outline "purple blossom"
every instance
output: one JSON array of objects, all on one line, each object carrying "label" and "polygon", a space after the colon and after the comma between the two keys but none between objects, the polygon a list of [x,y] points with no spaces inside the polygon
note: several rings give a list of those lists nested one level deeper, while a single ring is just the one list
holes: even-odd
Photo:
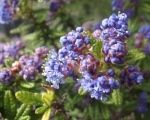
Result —
[{"label": "purple blossom", "polygon": [[0,23],[3,24],[11,22],[15,13],[15,10],[18,4],[18,0],[11,0],[13,1],[5,0],[1,0],[0,3]]},{"label": "purple blossom", "polygon": [[118,42],[110,43],[109,41],[109,45],[108,43],[105,43],[103,48],[103,52],[105,55],[105,61],[108,63],[118,64],[122,64],[124,61],[123,57],[127,54],[127,50],[125,44],[126,43]]},{"label": "purple blossom", "polygon": [[18,62],[19,62],[19,66],[20,68],[18,68],[18,64],[17,63],[17,67],[16,65],[17,69],[19,69],[19,75],[23,77],[23,78],[27,80],[31,80],[35,79],[35,78],[37,74],[38,73],[42,72],[42,66],[44,62],[43,58],[44,59],[47,55],[48,51],[48,48],[44,47],[41,47],[36,49],[34,54],[32,55],[24,55],[20,57]]},{"label": "purple blossom", "polygon": [[52,52],[49,54],[48,59],[44,66],[44,76],[46,76],[46,81],[47,81],[53,85],[51,86],[57,89],[59,89],[59,85],[64,83],[65,79],[64,81],[65,74],[64,76],[62,69],[63,70],[62,68],[64,67],[64,63],[60,60],[58,59],[58,55],[53,49]]},{"label": "purple blossom", "polygon": [[13,78],[12,74],[10,70],[1,70],[0,73],[0,82],[5,84],[9,84],[13,79]]},{"label": "purple blossom", "polygon": [[3,64],[6,58],[11,57],[9,58],[15,59],[19,57],[20,55],[21,49],[25,48],[24,47],[24,43],[23,45],[22,41],[14,41],[16,42],[8,43],[0,43],[0,64]]},{"label": "purple blossom", "polygon": [[88,54],[86,55],[81,59],[80,66],[80,72],[82,73],[86,72],[91,73],[93,74],[94,72],[95,74],[99,66],[99,61],[95,59],[93,55],[92,54]]},{"label": "purple blossom", "polygon": [[139,29],[138,33],[140,34],[145,38],[150,39],[150,25],[144,25]]},{"label": "purple blossom", "polygon": [[76,30],[73,30],[66,35],[61,37],[60,39],[60,43],[61,43],[63,47],[59,50],[59,54],[60,52],[61,56],[66,57],[68,57],[72,59],[79,59],[77,58],[81,53],[82,55],[83,50],[84,52],[86,48],[87,49],[90,44],[90,38],[86,35],[83,34],[84,31],[82,27],[77,27]]},{"label": "purple blossom", "polygon": [[60,0],[52,0],[51,2],[50,0],[49,10],[52,12],[57,12],[61,6],[62,4]]},{"label": "purple blossom", "polygon": [[33,80],[34,79],[37,72],[37,69],[33,66],[24,66],[19,73],[19,75],[23,77],[23,79],[28,80]]},{"label": "purple blossom", "polygon": [[148,104],[148,96],[146,92],[141,92],[139,96],[138,102],[137,111],[140,113],[144,113],[148,111],[147,102]]},{"label": "purple blossom", "polygon": [[119,82],[112,77],[104,75],[101,75],[94,79],[93,79],[91,75],[86,73],[86,75],[85,73],[82,79],[79,79],[79,81],[83,90],[89,93],[90,93],[91,98],[96,98],[94,99],[105,101],[111,93],[114,90],[112,89],[117,89],[119,86]]},{"label": "purple blossom", "polygon": [[112,9],[115,10],[122,11],[122,8],[123,10],[125,0],[112,0]]},{"label": "purple blossom", "polygon": [[109,18],[105,18],[102,22],[101,27],[101,36],[100,36],[102,40],[103,44],[103,46],[102,50],[105,56],[104,60],[106,61],[104,62],[115,64],[123,64],[124,62],[124,58],[127,53],[126,45],[125,40],[125,38],[127,38],[129,34],[127,21],[127,17],[125,13],[120,14],[120,12],[118,15],[114,14],[112,14]]},{"label": "purple blossom", "polygon": [[5,57],[9,57],[16,58],[18,55],[19,57],[19,54],[20,50],[24,47],[23,43],[19,41],[16,41],[16,42],[12,44],[8,44],[4,45],[4,53]]},{"label": "purple blossom", "polygon": [[110,5],[112,5],[112,9],[115,11],[120,11],[126,13],[128,17],[129,18],[133,17],[134,13],[135,15],[135,10],[136,10],[135,6],[137,6],[139,2],[139,0],[112,0],[112,4]]},{"label": "purple blossom", "polygon": [[54,50],[50,50],[52,51],[49,53],[48,59],[44,66],[44,71],[43,75],[46,76],[46,81],[48,81],[51,85],[53,87],[57,89],[59,89],[59,85],[62,84],[64,84],[65,80],[65,78],[71,76],[69,77],[74,77],[74,69],[72,61],[71,61],[68,59],[59,59],[59,57],[58,52],[57,54]]},{"label": "purple blossom", "polygon": [[47,55],[49,51],[49,49],[48,48],[43,46],[43,47],[36,48],[35,51],[35,55],[40,57],[41,58],[45,58]]},{"label": "purple blossom", "polygon": [[129,66],[123,70],[122,71],[120,75],[121,81],[123,84],[131,85],[136,84],[141,84],[143,81],[144,80],[143,75],[138,69],[138,68],[133,66]]}]

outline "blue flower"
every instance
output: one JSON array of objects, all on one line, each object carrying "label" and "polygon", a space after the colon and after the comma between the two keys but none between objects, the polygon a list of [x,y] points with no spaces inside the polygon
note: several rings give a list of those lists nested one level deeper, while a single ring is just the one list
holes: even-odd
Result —
[{"label": "blue flower", "polygon": [[74,60],[77,60],[79,55],[81,55],[84,50],[87,49],[90,44],[90,38],[86,35],[82,34],[84,33],[84,31],[82,27],[77,27],[76,30],[73,30],[66,35],[61,37],[60,40],[60,44],[61,42],[62,47],[59,51],[59,55],[61,58],[66,57],[68,57]]},{"label": "blue flower", "polygon": [[135,13],[136,8],[135,5],[136,7],[139,2],[139,0],[112,0],[112,4],[110,5],[112,5],[112,9],[115,11],[120,11],[126,13],[129,18],[133,17],[133,16]]},{"label": "blue flower", "polygon": [[1,70],[0,73],[0,82],[5,84],[9,84],[13,79],[13,76],[11,71],[9,70]]},{"label": "blue flower", "polygon": [[105,18],[102,22],[101,27],[101,36],[100,36],[102,40],[103,44],[103,48],[102,49],[105,56],[104,58],[105,62],[115,64],[123,64],[124,62],[124,58],[127,53],[126,45],[125,40],[128,36],[129,34],[127,20],[128,22],[127,15],[124,13],[119,13],[118,15],[114,14],[112,14],[109,18]]},{"label": "blue flower", "polygon": [[148,101],[146,100],[148,100],[148,96],[146,92],[141,92],[139,96],[138,102],[137,111],[140,113],[144,113],[148,111],[148,109],[147,105]]},{"label": "blue flower", "polygon": [[51,50],[51,53],[49,53],[48,59],[44,66],[44,76],[46,76],[46,81],[47,81],[53,85],[51,86],[57,89],[59,89],[59,84],[63,84],[64,82],[64,77],[65,77],[62,70],[62,67],[65,67],[62,65],[64,65],[62,61],[58,59],[58,54],[53,50]]},{"label": "blue flower", "polygon": [[99,61],[95,58],[94,57],[92,54],[88,54],[86,55],[81,59],[80,64],[80,72],[82,73],[86,72],[94,74],[94,72],[95,74],[99,66]]},{"label": "blue flower", "polygon": [[150,25],[144,25],[139,29],[138,33],[142,34],[143,37],[149,39],[150,39]]},{"label": "blue flower", "polygon": [[111,93],[114,90],[112,89],[117,89],[119,86],[119,82],[112,77],[105,75],[101,75],[99,76],[95,79],[93,79],[91,75],[87,73],[85,73],[82,79],[79,79],[80,84],[84,91],[88,92],[90,94],[91,98],[96,98],[94,99],[105,101]]},{"label": "blue flower", "polygon": [[123,70],[122,71],[120,76],[121,78],[122,83],[124,83],[128,85],[137,84],[139,84],[143,82],[144,78],[143,79],[143,74],[139,71],[137,67],[131,66],[129,66]]},{"label": "blue flower", "polygon": [[15,10],[18,4],[18,0],[12,0],[12,2],[11,2],[7,0],[1,0],[0,3],[0,23],[3,24],[11,22],[13,18],[14,13],[15,15]]}]

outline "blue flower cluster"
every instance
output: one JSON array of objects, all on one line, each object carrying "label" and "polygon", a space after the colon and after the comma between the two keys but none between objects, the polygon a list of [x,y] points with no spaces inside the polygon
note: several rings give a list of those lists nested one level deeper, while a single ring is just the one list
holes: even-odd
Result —
[{"label": "blue flower cluster", "polygon": [[83,74],[87,72],[87,73],[94,74],[96,73],[99,65],[99,61],[97,59],[96,60],[92,54],[88,54],[86,55],[81,58],[80,65],[80,73],[84,73]]},{"label": "blue flower cluster", "polygon": [[[46,80],[50,83],[53,88],[59,89],[60,84],[64,84],[67,77],[71,77],[76,80],[80,85],[80,89],[89,93],[92,98],[99,100],[106,100],[113,90],[119,88],[119,82],[116,78],[115,71],[108,66],[109,69],[107,71],[102,68],[103,64],[111,63],[114,64],[120,64],[124,63],[124,58],[127,53],[126,43],[125,40],[129,35],[127,20],[127,17],[125,13],[120,13],[117,15],[113,13],[110,17],[103,20],[100,29],[95,30],[92,37],[99,39],[100,37],[102,40],[102,51],[104,54],[105,62],[98,60],[92,52],[91,53],[91,48],[93,48],[91,41],[90,43],[90,38],[83,29],[82,27],[77,27],[76,30],[73,30],[66,35],[60,38],[60,42],[62,46],[58,51],[59,52],[52,51],[49,55],[48,59],[44,67],[44,75],[46,76]],[[135,83],[139,84],[143,81],[143,77],[140,71],[133,67],[129,67],[122,70],[121,76],[125,81],[133,81],[130,83]]]},{"label": "blue flower cluster", "polygon": [[41,48],[37,48],[35,51],[34,55],[24,55],[20,57],[18,62],[19,62],[19,66],[17,63],[16,67],[15,65],[13,66],[14,68],[17,67],[15,68],[19,67],[18,69],[19,75],[23,77],[23,78],[28,80],[32,79],[30,80],[34,79],[37,74],[38,73],[42,71],[41,68],[43,63],[43,59],[45,58],[48,53],[49,49],[48,51],[48,48],[44,47],[39,47]]},{"label": "blue flower cluster", "polygon": [[78,71],[78,67],[80,63],[80,61],[83,57],[83,53],[85,53],[87,49],[90,44],[90,42],[89,38],[85,35],[84,36],[83,28],[81,27],[77,27],[76,30],[73,30],[66,35],[61,37],[60,40],[60,42],[62,46],[61,50],[60,48],[57,54],[53,49],[53,52],[50,53],[47,61],[44,68],[44,74],[47,78],[46,80],[52,84],[52,88],[53,87],[57,89],[59,88],[59,84],[63,84],[64,82],[64,78],[68,77],[69,76],[74,76],[74,73]]},{"label": "blue flower cluster", "polygon": [[115,64],[122,64],[124,61],[124,57],[127,53],[126,45],[125,40],[126,36],[127,38],[129,34],[127,21],[127,17],[125,13],[119,13],[118,15],[114,14],[113,14],[108,18],[104,19],[101,24],[101,37],[103,44],[103,52],[105,56],[105,62]]},{"label": "blue flower cluster", "polygon": [[143,74],[139,71],[137,67],[131,66],[126,67],[128,68],[123,69],[120,75],[121,81],[123,84],[131,85],[135,84],[139,84],[143,82],[144,78],[143,79]]},{"label": "blue flower cluster", "polygon": [[136,6],[139,4],[139,0],[112,0],[112,9],[116,11],[120,11],[126,13],[128,17],[132,17],[135,13],[136,10]]},{"label": "blue flower cluster", "polygon": [[59,0],[51,0],[50,3],[49,10],[52,12],[57,12],[61,6],[62,4],[63,3]]},{"label": "blue flower cluster", "polygon": [[24,46],[24,45],[22,41],[15,41],[11,43],[0,43],[0,64],[3,64],[5,60],[6,59],[11,57],[11,58],[15,59],[19,57],[21,53],[20,54],[22,48],[23,50]]},{"label": "blue flower cluster", "polygon": [[59,84],[63,84],[64,83],[64,79],[65,75],[63,73],[63,68],[65,67],[65,63],[64,65],[63,61],[59,60],[58,55],[54,50],[51,50],[51,53],[49,54],[47,62],[45,64],[44,70],[44,74],[47,78],[46,77],[46,81],[50,82],[54,88],[59,89]]},{"label": "blue flower cluster", "polygon": [[88,36],[83,34],[85,33],[84,32],[82,27],[77,27],[76,30],[73,30],[66,35],[61,37],[60,39],[60,43],[61,43],[63,47],[60,49],[58,53],[59,53],[59,58],[61,59],[65,58],[69,58],[73,60],[77,60],[79,57],[81,55],[89,48],[90,44],[90,40]]},{"label": "blue flower cluster", "polygon": [[106,74],[99,75],[95,78],[89,74],[85,73],[87,74],[84,74],[83,78],[78,81],[81,83],[81,87],[82,87],[84,91],[89,92],[91,96],[91,98],[94,98],[98,100],[102,100],[103,101],[107,99],[107,98],[113,90],[113,89],[117,89],[119,87],[119,83],[118,80],[115,80],[114,77],[115,74],[113,69],[109,69],[108,72],[104,73]]},{"label": "blue flower cluster", "polygon": [[148,111],[148,106],[147,108],[148,100],[148,94],[145,92],[141,92],[139,97],[138,102],[137,111],[140,113],[144,113]]},{"label": "blue flower cluster", "polygon": [[18,0],[1,0],[0,3],[0,23],[3,24],[11,22],[16,11],[16,8],[18,4]]},{"label": "blue flower cluster", "polygon": [[2,69],[0,72],[0,83],[7,84],[8,84],[13,80],[13,76],[11,70],[6,69]]}]

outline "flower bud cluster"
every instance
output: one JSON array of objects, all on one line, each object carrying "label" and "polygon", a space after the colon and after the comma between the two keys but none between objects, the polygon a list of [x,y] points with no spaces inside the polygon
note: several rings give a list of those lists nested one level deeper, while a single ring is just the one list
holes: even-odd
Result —
[{"label": "flower bud cluster", "polygon": [[12,71],[15,73],[20,73],[18,74],[24,78],[22,79],[31,80],[35,79],[35,78],[37,74],[38,73],[42,71],[42,65],[44,61],[43,61],[46,56],[47,53],[48,55],[48,50],[49,52],[48,48],[44,47],[41,47],[36,49],[34,54],[32,55],[22,55],[19,59],[19,60],[15,62],[12,66]]},{"label": "flower bud cluster", "polygon": [[16,9],[18,5],[18,0],[1,0],[0,3],[0,23],[3,24],[11,22],[16,12]]},{"label": "flower bud cluster", "polygon": [[143,79],[143,74],[139,71],[137,67],[131,66],[126,67],[128,68],[123,69],[120,75],[121,81],[123,83],[128,85],[139,84],[143,82],[144,78]]},{"label": "flower bud cluster", "polygon": [[22,41],[14,41],[16,42],[8,43],[0,43],[0,64],[3,64],[5,60],[5,59],[10,58],[16,59],[17,58],[21,55],[21,49],[25,48],[24,47],[24,45]]},{"label": "flower bud cluster", "polygon": [[128,36],[129,34],[127,20],[127,15],[124,13],[119,13],[118,15],[114,14],[113,14],[108,18],[104,19],[101,24],[101,36],[100,36],[102,40],[103,44],[103,48],[102,50],[105,56],[104,60],[106,61],[104,62],[115,64],[123,64],[124,62],[124,57],[126,56],[127,52],[127,50],[125,40]]}]

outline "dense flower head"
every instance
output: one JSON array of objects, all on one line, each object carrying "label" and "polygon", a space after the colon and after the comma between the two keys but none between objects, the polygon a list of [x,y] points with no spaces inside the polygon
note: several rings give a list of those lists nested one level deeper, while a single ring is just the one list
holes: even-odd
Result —
[{"label": "dense flower head", "polygon": [[19,73],[22,77],[23,76],[24,79],[34,79],[35,76],[38,70],[39,72],[41,69],[41,67],[43,63],[41,59],[37,56],[31,56],[23,55],[25,56],[21,56],[19,60],[20,66],[21,68]]},{"label": "dense flower head", "polygon": [[48,59],[44,66],[44,74],[47,78],[46,77],[46,81],[50,82],[54,88],[59,89],[59,84],[63,84],[64,82],[65,75],[63,73],[63,68],[65,67],[65,63],[63,63],[63,61],[58,58],[58,54],[53,50],[51,50],[51,52],[48,57]]},{"label": "dense flower head", "polygon": [[[81,88],[83,88],[83,90],[89,93],[92,99],[93,98],[94,98],[98,100],[106,100],[107,98],[113,90],[113,89],[117,89],[119,87],[119,83],[118,81],[113,78],[115,77],[109,76],[109,74],[100,75],[95,78],[93,78],[90,74],[86,73],[87,74],[84,74],[83,78],[79,80],[80,84],[81,84]],[[113,72],[114,75],[114,72],[112,70],[112,68],[109,72],[108,70],[108,73],[112,73]]]},{"label": "dense flower head", "polygon": [[14,57],[19,56],[20,52],[21,49],[25,47],[24,46],[23,42],[19,41],[16,41],[16,42],[12,44],[8,44],[4,45],[4,51],[5,57],[9,56],[7,57],[11,57],[16,58]]},{"label": "dense flower head", "polygon": [[14,43],[14,41],[10,43],[0,43],[0,64],[3,64],[5,59],[10,57],[14,59],[18,58],[21,54],[21,49],[25,48],[24,47],[24,43],[21,41],[15,41]]},{"label": "dense flower head", "polygon": [[36,48],[35,51],[35,55],[39,56],[41,58],[45,58],[47,55],[49,51],[49,49],[48,48],[43,46],[43,47]]},{"label": "dense flower head", "polygon": [[[93,72],[97,69],[98,61],[92,55],[88,54],[87,55],[85,54],[88,49],[90,46],[90,39],[86,34],[85,36],[84,31],[82,27],[78,27],[74,30],[73,30],[66,35],[61,37],[60,40],[60,42],[62,46],[58,51],[58,53],[54,52],[56,51],[50,52],[50,53],[47,61],[44,67],[44,74],[47,78],[47,81],[52,84],[53,87],[57,89],[59,88],[59,84],[63,84],[64,82],[64,78],[69,77],[75,78],[73,77],[76,76],[75,73],[82,73],[86,71]],[[90,65],[88,65],[84,63],[88,63]]]},{"label": "dense flower head", "polygon": [[52,0],[50,1],[49,10],[52,12],[57,12],[58,11],[62,4],[63,3],[59,0]]},{"label": "dense flower head", "polygon": [[137,111],[140,113],[144,113],[148,111],[147,102],[148,104],[148,94],[145,92],[141,92],[139,96],[138,101]]},{"label": "dense flower head", "polygon": [[97,39],[99,39],[101,34],[101,30],[100,29],[96,29],[93,33],[93,37]]},{"label": "dense flower head", "polygon": [[112,40],[108,43],[104,43],[103,50],[103,52],[105,56],[105,62],[109,63],[118,64],[122,64],[124,61],[124,57],[127,53],[126,44],[122,42],[117,42],[116,40]]},{"label": "dense flower head", "polygon": [[20,73],[18,74],[23,77],[23,79],[27,80],[31,80],[35,79],[35,78],[37,74],[38,73],[42,72],[42,66],[44,62],[44,58],[47,56],[48,52],[48,48],[44,47],[40,47],[35,49],[35,53],[32,55],[27,55],[25,54],[21,56],[20,57],[18,61],[15,61],[12,65],[12,69],[11,67],[12,72],[16,74],[16,73]]},{"label": "dense flower head", "polygon": [[11,22],[16,11],[16,8],[18,4],[18,0],[1,0],[0,3],[0,23],[2,24]]},{"label": "dense flower head", "polygon": [[96,73],[97,70],[99,66],[99,61],[95,59],[93,55],[91,54],[86,54],[88,55],[83,56],[80,61],[80,72],[83,73],[87,72],[92,74]]},{"label": "dense flower head", "polygon": [[135,84],[139,84],[143,82],[144,78],[143,79],[143,74],[139,71],[137,67],[131,66],[129,66],[124,69],[122,71],[120,75],[121,81],[123,84],[131,85]]},{"label": "dense flower head", "polygon": [[112,4],[112,9],[115,11],[120,11],[126,13],[128,17],[132,17],[135,13],[136,9],[136,5],[138,5],[139,1],[140,0],[112,0],[111,6]]},{"label": "dense flower head", "polygon": [[106,41],[106,42],[110,40],[108,39],[117,39],[117,41],[124,41],[124,37],[125,39],[129,34],[128,27],[128,23],[127,25],[128,20],[127,15],[124,13],[118,13],[118,14],[119,15],[113,14],[108,18],[104,18],[106,19],[102,20],[101,27],[102,30],[101,33],[102,31],[101,35],[102,41]]},{"label": "dense flower head", "polygon": [[114,14],[113,14],[108,18],[106,18],[102,21],[101,26],[101,34],[100,36],[103,43],[103,47],[102,50],[105,56],[104,58],[105,62],[115,64],[123,64],[124,62],[124,57],[126,56],[127,52],[126,45],[125,41],[129,34],[127,20],[128,20],[126,14],[124,13],[119,13],[118,15]]},{"label": "dense flower head", "polygon": [[13,80],[13,76],[11,70],[7,69],[2,69],[0,72],[0,82],[4,84],[8,84]]},{"label": "dense flower head", "polygon": [[61,37],[60,39],[60,43],[61,43],[63,47],[60,50],[60,54],[61,54],[65,55],[62,57],[70,56],[68,57],[72,57],[72,59],[76,59],[77,55],[79,55],[83,53],[86,49],[87,48],[88,48],[90,44],[90,40],[88,36],[86,35],[84,35],[84,31],[82,27],[77,27],[76,30],[73,30],[66,35]]}]

